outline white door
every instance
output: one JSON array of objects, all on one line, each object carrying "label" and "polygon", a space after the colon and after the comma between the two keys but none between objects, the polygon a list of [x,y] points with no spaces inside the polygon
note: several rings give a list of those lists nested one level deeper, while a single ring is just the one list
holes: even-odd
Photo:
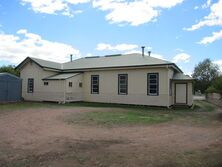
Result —
[{"label": "white door", "polygon": [[187,104],[187,84],[185,83],[177,83],[175,86],[175,103],[178,104]]}]

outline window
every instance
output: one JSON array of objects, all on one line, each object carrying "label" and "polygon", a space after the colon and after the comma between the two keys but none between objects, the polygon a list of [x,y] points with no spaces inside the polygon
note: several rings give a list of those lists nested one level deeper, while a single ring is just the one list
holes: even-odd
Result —
[{"label": "window", "polygon": [[28,78],[27,92],[29,93],[33,93],[34,91],[34,79],[32,78]]},{"label": "window", "polygon": [[170,83],[169,88],[169,95],[172,96],[172,80],[170,80],[169,85]]},{"label": "window", "polygon": [[127,95],[128,93],[128,75],[126,74],[119,74],[118,79],[118,94],[123,95]]},{"label": "window", "polygon": [[91,78],[91,94],[99,94],[99,75],[92,75]]},{"label": "window", "polygon": [[147,94],[153,96],[151,95],[155,96],[158,96],[159,94],[159,74],[157,73],[148,73],[147,78],[148,89],[147,92],[148,90]]},{"label": "window", "polygon": [[72,82],[69,82],[69,87],[72,87]]},{"label": "window", "polygon": [[44,85],[47,86],[48,84],[48,82],[44,82]]},{"label": "window", "polygon": [[82,87],[82,82],[79,82],[79,87]]}]

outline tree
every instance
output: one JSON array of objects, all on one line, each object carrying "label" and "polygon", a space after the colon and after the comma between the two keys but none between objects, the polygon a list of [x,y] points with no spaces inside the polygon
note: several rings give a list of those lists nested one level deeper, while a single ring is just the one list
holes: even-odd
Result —
[{"label": "tree", "polygon": [[14,75],[19,76],[19,71],[15,69],[15,66],[9,65],[8,66],[4,66],[0,67],[0,73],[5,72],[10,73]]},{"label": "tree", "polygon": [[211,87],[208,87],[207,92],[210,93],[222,93],[222,76],[221,76],[217,78],[212,82],[213,83],[209,86]]},{"label": "tree", "polygon": [[195,67],[194,72],[192,75],[193,78],[195,79],[194,88],[195,91],[200,90],[203,94],[206,90],[217,77],[219,77],[220,71],[219,72],[219,68],[216,64],[212,63],[210,59],[208,58],[201,62]]}]

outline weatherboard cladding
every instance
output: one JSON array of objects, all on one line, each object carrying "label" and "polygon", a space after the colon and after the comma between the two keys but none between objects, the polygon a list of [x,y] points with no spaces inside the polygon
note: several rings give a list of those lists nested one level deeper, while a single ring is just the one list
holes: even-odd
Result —
[{"label": "weatherboard cladding", "polygon": [[40,66],[44,68],[54,69],[63,72],[74,70],[84,71],[85,70],[91,69],[112,68],[120,68],[133,67],[154,66],[170,65],[174,66],[178,71],[182,72],[181,71],[174,63],[164,60],[159,59],[149,56],[143,56],[140,54],[128,54],[124,55],[111,55],[103,56],[87,57],[78,59],[71,62],[63,63],[62,64],[53,62],[30,57],[25,60],[16,67],[20,68],[29,60],[33,61]]}]

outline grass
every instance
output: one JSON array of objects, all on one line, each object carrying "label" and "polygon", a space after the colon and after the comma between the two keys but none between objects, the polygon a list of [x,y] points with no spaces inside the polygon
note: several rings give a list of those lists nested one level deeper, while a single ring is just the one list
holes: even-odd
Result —
[{"label": "grass", "polygon": [[147,124],[160,123],[168,121],[173,119],[173,116],[167,113],[161,112],[146,112],[142,111],[124,110],[116,110],[112,111],[100,111],[81,113],[76,113],[68,115],[65,119],[66,122],[71,123],[93,124],[102,125],[112,126],[113,125],[121,125],[125,124],[129,125],[140,124]]},{"label": "grass", "polygon": [[187,108],[171,109],[160,107],[152,107],[144,106],[115,104],[97,103],[83,102],[62,104],[52,103],[25,102],[8,104],[0,104],[0,113],[4,113],[10,111],[40,108],[62,108],[66,107],[70,108],[77,107],[105,108],[112,111],[103,112],[105,111],[86,112],[80,113],[72,113],[66,118],[63,119],[69,123],[97,124],[98,125],[109,125],[107,126],[113,125],[126,124],[130,125],[137,124],[148,124],[161,123],[181,118],[188,117],[192,121],[201,123],[205,120],[207,120],[207,116],[196,114],[193,112],[211,112],[216,108],[211,104],[205,101],[195,101],[195,102],[192,108]]},{"label": "grass", "polygon": [[12,103],[0,104],[0,113],[3,113],[11,111],[22,110],[28,109],[39,108],[49,108],[58,107],[59,105],[55,103],[48,103],[32,102],[19,102],[17,103]]},{"label": "grass", "polygon": [[[91,107],[100,107],[111,108],[111,110],[105,111],[99,111],[79,113],[71,113],[63,119],[70,124],[83,124],[104,125],[108,126],[121,125],[129,125],[150,124],[161,123],[174,120],[178,120],[182,121],[186,120],[196,124],[202,124],[206,121],[210,121],[209,118],[208,112],[212,112],[215,108],[214,106],[209,103],[205,101],[197,101],[192,108],[169,109],[165,108],[155,107],[140,106],[118,105],[105,104],[91,103],[83,103],[84,106]],[[75,104],[74,105],[79,105],[79,103]],[[72,105],[74,104],[70,104],[68,106]]]},{"label": "grass", "polygon": [[197,112],[199,108],[199,111],[211,112],[215,110],[215,106],[212,104],[208,102],[204,101],[195,101],[194,106],[195,104],[196,108]]}]

